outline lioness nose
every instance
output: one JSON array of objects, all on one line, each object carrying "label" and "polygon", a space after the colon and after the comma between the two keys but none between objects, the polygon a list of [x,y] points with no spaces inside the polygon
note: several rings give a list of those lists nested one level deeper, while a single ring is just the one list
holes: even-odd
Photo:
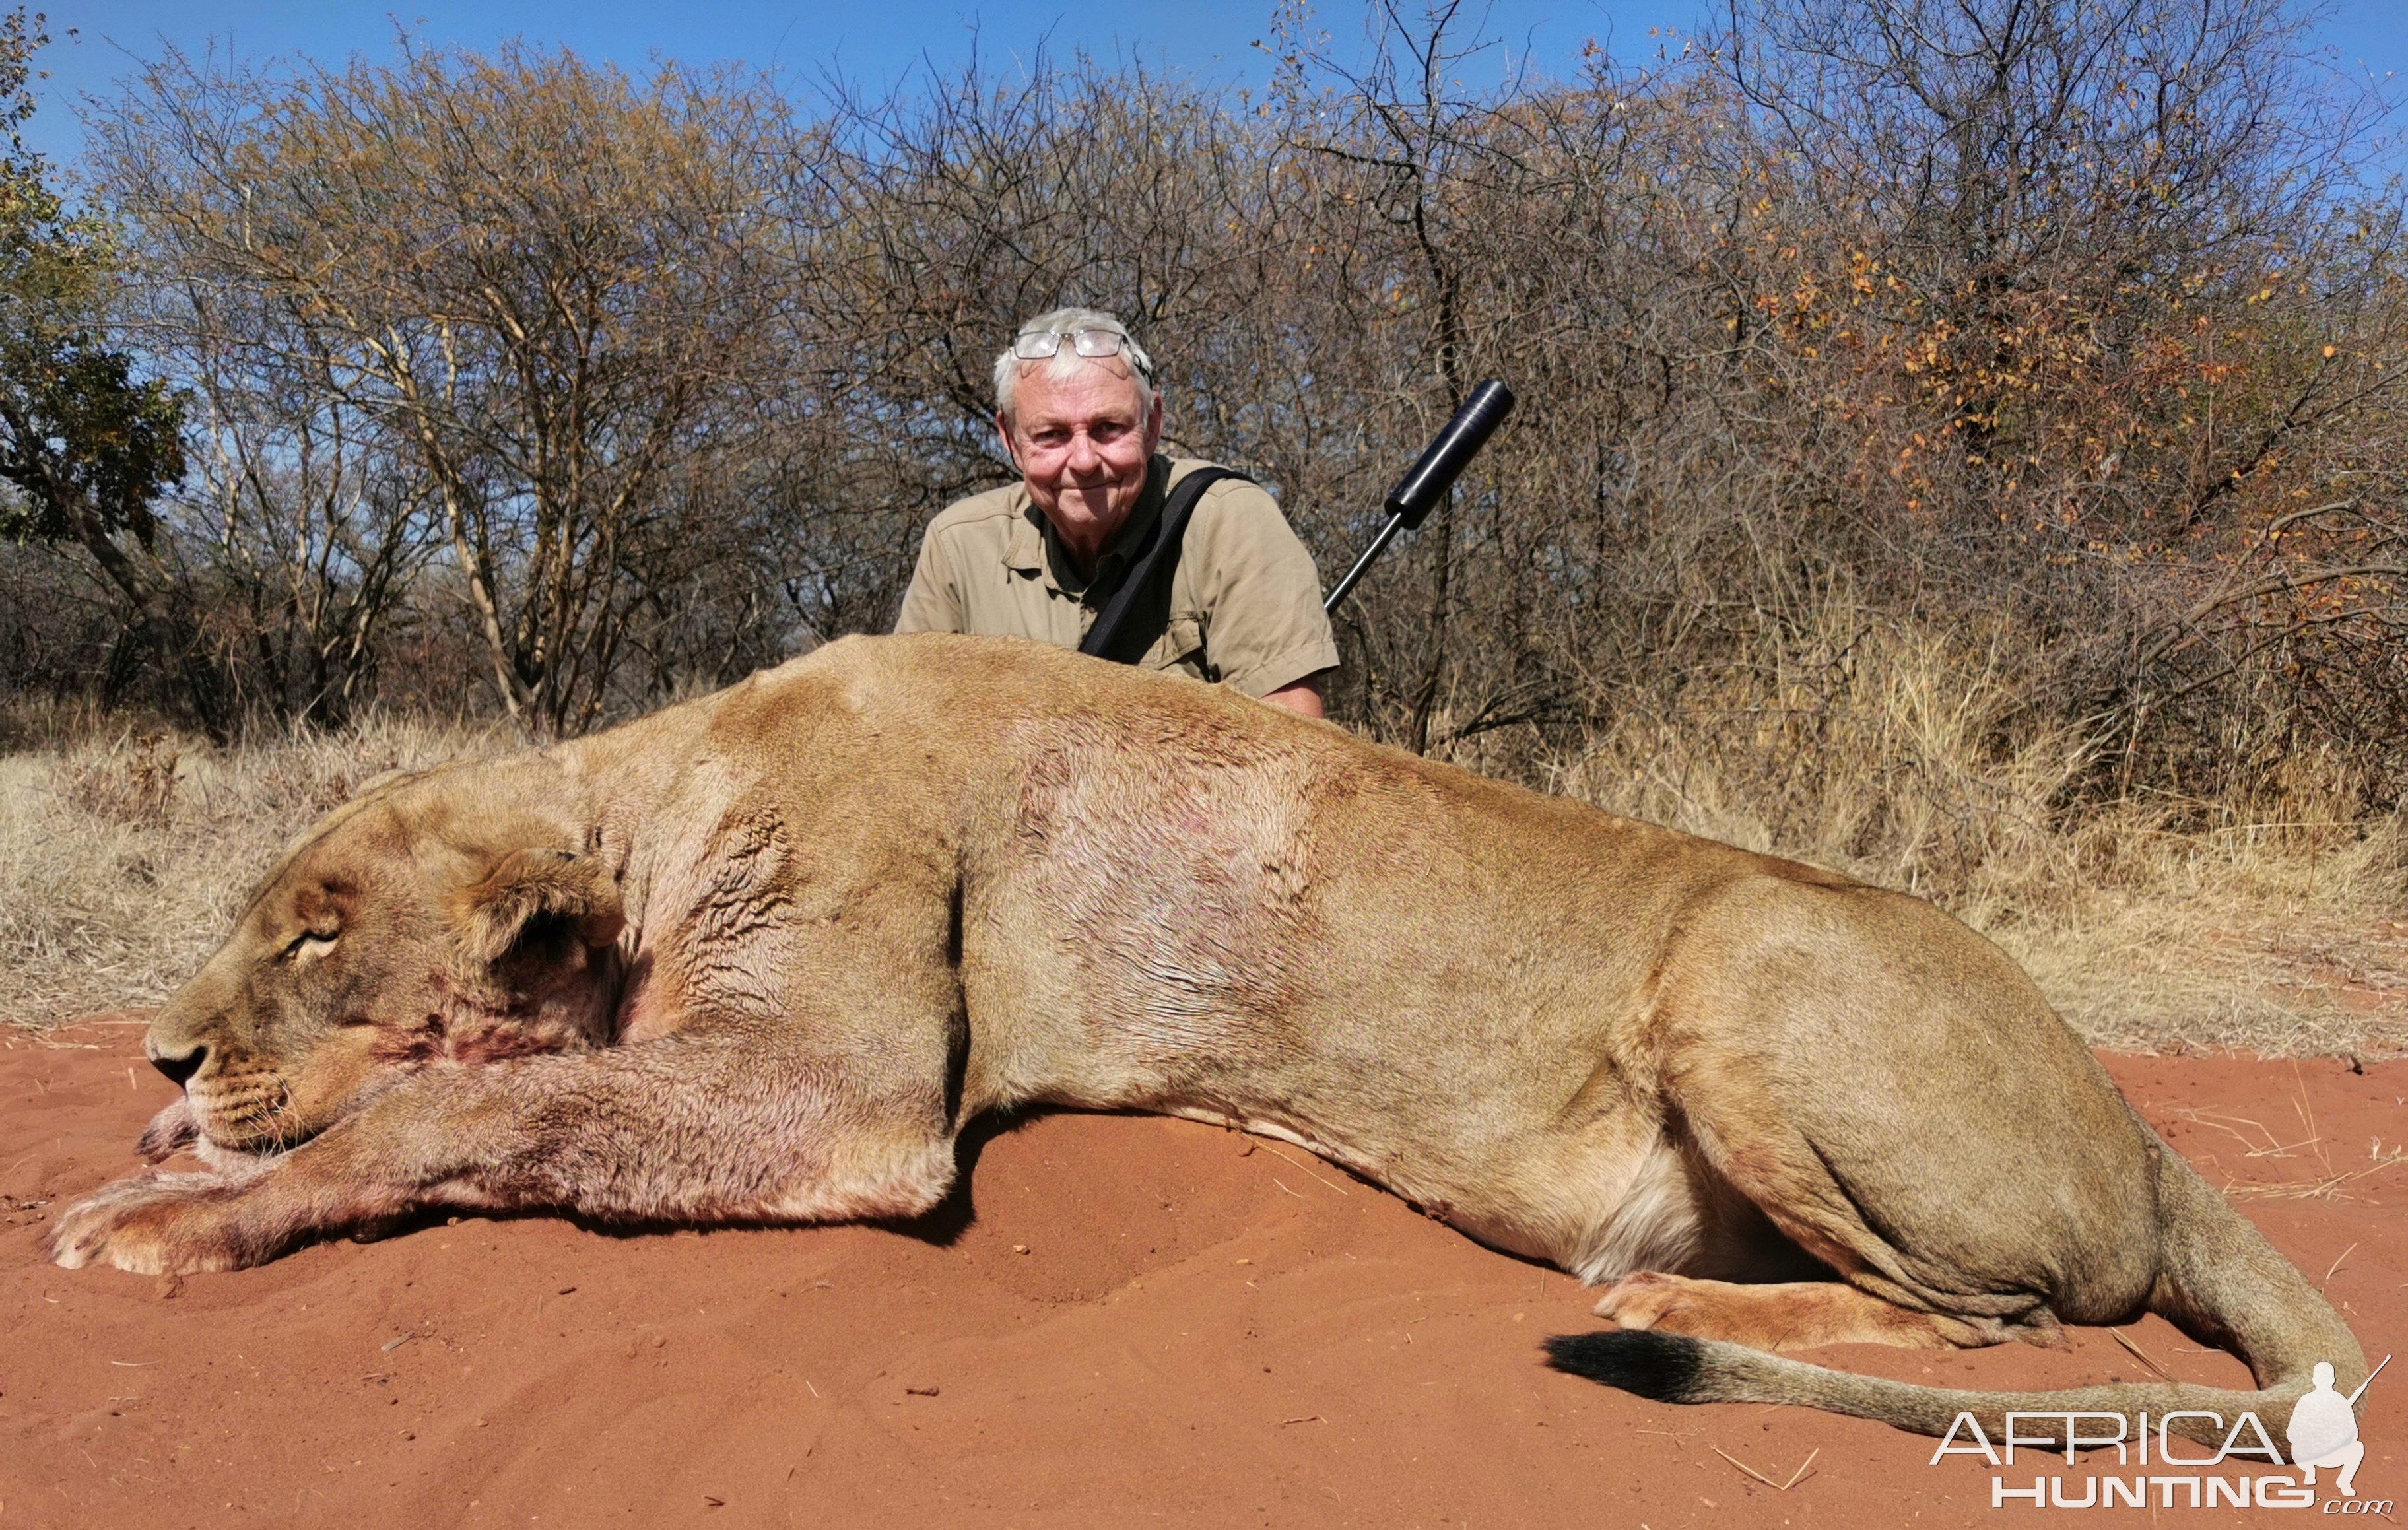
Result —
[{"label": "lioness nose", "polygon": [[157,1051],[150,1051],[150,1057],[155,1067],[179,1088],[201,1068],[207,1060],[208,1049],[205,1043],[179,1056],[172,1056]]}]

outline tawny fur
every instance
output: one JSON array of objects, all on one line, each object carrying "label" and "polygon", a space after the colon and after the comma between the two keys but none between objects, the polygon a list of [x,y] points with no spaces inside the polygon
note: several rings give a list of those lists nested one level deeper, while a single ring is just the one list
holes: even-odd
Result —
[{"label": "tawny fur", "polygon": [[[213,1172],[121,1181],[60,1218],[54,1257],[147,1272],[238,1268],[322,1236],[430,1208],[545,1208],[638,1222],[783,1222],[916,1215],[948,1194],[959,1129],[982,1110],[1028,1104],[1160,1110],[1282,1136],[1373,1179],[1487,1241],[1605,1282],[1651,1272],[1607,1298],[1628,1324],[1777,1350],[1845,1338],[1972,1345],[2161,1311],[2243,1352],[2269,1386],[2302,1386],[2314,1359],[2362,1375],[2357,1344],[2297,1272],[2157,1142],[2023,975],[1997,949],[1921,901],[1493,782],[1209,688],[1011,640],[929,636],[847,640],[719,694],[576,743],[382,782],[307,835],[150,1031],[151,1055],[197,1071],[141,1150],[201,1149]],[[1924,1406],[1734,1363],[1708,1343],[1727,1384],[1924,1426]]]}]

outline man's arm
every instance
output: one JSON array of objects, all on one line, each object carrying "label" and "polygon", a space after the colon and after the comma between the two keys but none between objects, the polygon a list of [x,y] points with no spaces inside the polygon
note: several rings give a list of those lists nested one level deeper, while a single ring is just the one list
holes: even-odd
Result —
[{"label": "man's arm", "polygon": [[934,522],[924,535],[914,572],[903,596],[894,631],[899,634],[928,631],[959,633],[968,631],[967,616],[947,550],[940,542]]},{"label": "man's arm", "polygon": [[1248,694],[1312,717],[1322,716],[1326,674],[1339,663],[1334,633],[1321,605],[1322,592],[1312,558],[1268,493],[1251,482],[1225,479],[1205,493],[1188,528],[1183,564],[1204,618],[1207,659],[1225,682]]},{"label": "man's arm", "polygon": [[1321,673],[1317,673],[1303,679],[1266,694],[1261,699],[1271,704],[1284,708],[1303,716],[1318,720],[1325,718],[1325,694]]}]

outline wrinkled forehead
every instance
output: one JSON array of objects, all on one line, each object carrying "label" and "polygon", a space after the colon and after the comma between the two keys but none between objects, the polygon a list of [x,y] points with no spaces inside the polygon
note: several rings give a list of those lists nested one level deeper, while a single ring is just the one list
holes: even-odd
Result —
[{"label": "wrinkled forehead", "polygon": [[415,855],[415,837],[389,804],[373,800],[345,804],[296,837],[280,861],[257,885],[237,922],[242,926],[280,923],[297,915],[306,922],[331,905],[348,902],[404,877]]},{"label": "wrinkled forehead", "polygon": [[1012,422],[1023,431],[1087,425],[1107,422],[1127,424],[1141,423],[1153,405],[1153,392],[1123,357],[1073,358],[1068,370],[1061,369],[1061,357],[1022,363],[1013,392]]}]

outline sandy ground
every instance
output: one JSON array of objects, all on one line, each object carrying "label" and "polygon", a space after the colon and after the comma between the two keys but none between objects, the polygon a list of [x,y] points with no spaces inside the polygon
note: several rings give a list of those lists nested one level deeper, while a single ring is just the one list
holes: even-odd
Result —
[{"label": "sandy ground", "polygon": [[[132,1138],[170,1089],[138,1060],[139,1022],[120,1018],[36,1037],[0,1028],[0,1526],[380,1525],[1942,1525],[2033,1521],[2028,1508],[1991,1509],[1991,1468],[1873,1424],[1783,1408],[1654,1405],[1544,1369],[1537,1340],[1591,1327],[1590,1294],[1563,1274],[1490,1251],[1296,1149],[1169,1120],[1054,1114],[983,1140],[967,1194],[927,1225],[613,1237],[549,1218],[438,1224],[375,1244],[332,1243],[256,1271],[170,1281],[49,1266],[40,1241],[60,1205],[131,1167]],[[2408,1065],[2109,1057],[2126,1093],[2346,1310],[2372,1358],[2408,1346],[2401,1293],[2408,1280]],[[1865,1372],[1985,1388],[2060,1385],[2148,1373],[2107,1331],[2083,1331],[2070,1353],[2013,1347],[1959,1355],[1842,1347],[1812,1358]],[[2395,1366],[2369,1394],[2360,1494],[2408,1500],[2408,1366]],[[2147,1359],[2182,1378],[2237,1384],[2243,1369],[2151,1318],[2124,1332]],[[2306,1523],[2297,1511],[2192,1508],[2177,1487],[2171,1506],[2086,1514],[2084,1523]],[[2050,1471],[2078,1498],[2100,1456],[2071,1469],[2024,1455],[2008,1486]]]}]

